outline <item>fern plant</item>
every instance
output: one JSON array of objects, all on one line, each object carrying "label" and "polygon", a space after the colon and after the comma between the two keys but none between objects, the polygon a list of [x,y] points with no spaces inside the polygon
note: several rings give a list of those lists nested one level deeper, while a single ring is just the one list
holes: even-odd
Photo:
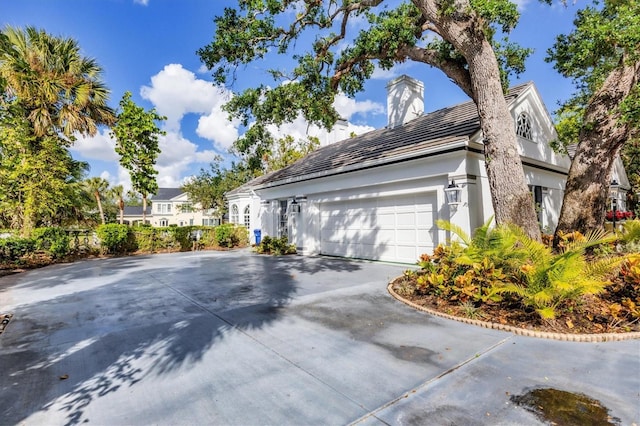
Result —
[{"label": "fern plant", "polygon": [[609,283],[608,276],[624,262],[624,257],[613,257],[590,261],[585,256],[585,252],[589,248],[614,241],[616,237],[601,231],[591,232],[582,239],[577,239],[569,242],[561,252],[556,254],[543,244],[530,238],[519,228],[510,225],[509,230],[517,236],[518,250],[527,252],[529,261],[520,267],[519,279],[505,285],[503,291],[518,295],[525,305],[533,307],[540,316],[545,319],[554,319],[558,314],[559,309],[570,300],[574,301],[586,294],[597,294],[603,291]]},{"label": "fern plant", "polygon": [[506,270],[515,269],[526,260],[527,253],[519,250],[517,236],[507,227],[502,226],[492,227],[493,217],[491,218],[474,231],[472,239],[458,226],[447,221],[439,220],[436,223],[438,227],[450,232],[459,238],[460,244],[464,246],[464,253],[456,258],[455,262],[461,265],[473,266],[487,261],[493,264],[496,268]]},{"label": "fern plant", "polygon": [[[550,247],[529,237],[519,227],[506,225],[493,227],[491,218],[470,237],[460,227],[445,221],[438,221],[437,226],[457,236],[459,240],[452,243],[463,247],[452,262],[465,267],[464,271],[453,277],[453,283],[441,283],[438,287],[449,286],[450,299],[480,303],[499,303],[505,294],[509,294],[520,300],[523,305],[531,307],[544,319],[554,319],[563,307],[587,294],[601,293],[609,283],[608,278],[625,260],[620,257],[608,257],[590,262],[585,255],[587,249],[615,241],[616,236],[600,231],[595,231],[585,236],[580,234],[565,239],[561,251],[555,254]],[[436,277],[440,272],[433,269],[432,274]]]}]

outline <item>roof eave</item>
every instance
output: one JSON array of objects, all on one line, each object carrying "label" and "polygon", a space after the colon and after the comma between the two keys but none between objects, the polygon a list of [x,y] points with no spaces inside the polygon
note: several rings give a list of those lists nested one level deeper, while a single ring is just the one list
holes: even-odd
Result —
[{"label": "roof eave", "polygon": [[422,157],[428,155],[438,154],[439,152],[455,148],[469,146],[469,136],[456,136],[450,138],[452,141],[448,143],[444,143],[435,147],[428,147],[421,150],[412,151],[408,153],[363,162],[348,166],[331,169],[326,171],[303,175],[280,180],[257,185],[254,189],[258,190],[305,181],[328,177],[334,175],[342,174],[370,168],[382,166],[386,164],[407,161],[417,157]]}]

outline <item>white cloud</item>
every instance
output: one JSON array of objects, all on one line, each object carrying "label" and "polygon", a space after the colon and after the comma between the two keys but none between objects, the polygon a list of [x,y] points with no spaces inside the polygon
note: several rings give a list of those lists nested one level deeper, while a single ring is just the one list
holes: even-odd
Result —
[{"label": "white cloud", "polygon": [[358,114],[366,115],[367,114],[384,114],[385,111],[384,106],[379,103],[368,100],[362,101],[357,101],[343,94],[338,94],[335,99],[334,103],[334,107],[343,118],[349,120],[353,115]]},{"label": "white cloud", "polygon": [[239,120],[229,122],[227,113],[222,111],[222,107],[232,96],[231,92],[223,88],[214,86],[211,82],[200,79],[192,72],[183,68],[181,64],[170,64],[151,78],[151,86],[143,86],[140,93],[142,97],[151,101],[159,113],[166,116],[165,129],[169,132],[180,132],[180,123],[185,114],[192,113],[201,115],[198,121],[196,132],[198,136],[213,141],[216,147],[225,152],[238,137]]},{"label": "white cloud", "polygon": [[197,136],[213,141],[216,147],[222,151],[227,151],[238,137],[238,130],[239,120],[228,121],[228,113],[223,112],[220,105],[212,108],[211,112],[207,115],[203,116],[198,119],[198,125],[196,129]]},{"label": "white cloud", "polygon": [[105,161],[118,161],[118,156],[115,150],[115,142],[109,135],[110,129],[103,129],[93,136],[87,137],[76,134],[77,139],[70,150],[79,153],[84,157],[88,159],[95,159]]},{"label": "white cloud", "polygon": [[270,133],[277,139],[287,136],[292,136],[295,140],[306,139],[310,136],[317,137],[322,146],[348,138],[352,133],[358,135],[374,130],[372,126],[363,126],[355,125],[351,123],[347,123],[346,129],[335,126],[330,132],[315,125],[310,125],[301,117],[299,117],[291,123],[285,123],[279,127],[273,126],[269,126]]},{"label": "white cloud", "polygon": [[529,4],[531,0],[513,0],[514,2],[517,6],[518,11],[522,12],[523,11],[524,11],[527,5],[528,4]]},{"label": "white cloud", "polygon": [[231,94],[225,89],[214,87],[211,82],[196,78],[194,73],[183,68],[181,64],[169,64],[164,67],[162,71],[151,77],[151,86],[143,86],[139,92],[144,99],[151,101],[161,115],[167,116],[166,126],[167,130],[174,131],[179,130],[180,122],[184,115],[189,113],[204,114],[209,114],[214,107],[218,107],[227,102]]},{"label": "white cloud", "polygon": [[134,0],[134,4],[139,4],[145,6],[147,6],[149,2],[149,0]]},{"label": "white cloud", "polygon": [[167,132],[167,134],[159,139],[159,146],[162,152],[158,157],[156,167],[158,171],[158,185],[164,187],[179,186],[182,180],[182,174],[189,169],[191,165],[199,163],[205,164],[211,162],[215,157],[216,153],[212,150],[198,151],[198,146],[182,136],[182,134],[174,132]]}]

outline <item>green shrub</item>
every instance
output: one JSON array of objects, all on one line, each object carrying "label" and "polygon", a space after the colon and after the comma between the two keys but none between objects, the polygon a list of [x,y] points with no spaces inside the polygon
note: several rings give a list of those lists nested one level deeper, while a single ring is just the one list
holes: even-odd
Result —
[{"label": "green shrub", "polygon": [[279,238],[275,237],[265,236],[261,238],[261,242],[256,248],[257,252],[263,254],[283,255],[284,254],[296,254],[296,248],[294,244],[289,244],[286,235]]},{"label": "green shrub", "polygon": [[144,252],[148,252],[152,253],[158,250],[159,242],[159,237],[157,229],[152,227],[146,226],[136,226],[133,230],[134,239],[136,244],[136,249]]},{"label": "green shrub", "polygon": [[577,303],[583,295],[601,293],[610,283],[608,278],[621,264],[624,258],[619,256],[590,260],[586,255],[587,250],[611,243],[616,237],[603,233],[595,233],[585,236],[576,234],[565,241],[559,253],[554,253],[551,248],[540,242],[531,239],[517,226],[490,227],[490,221],[477,229],[472,239],[459,228],[447,222],[439,221],[438,226],[458,236],[460,242],[452,242],[450,246],[438,246],[432,256],[423,255],[418,263],[422,269],[421,273],[416,279],[416,290],[424,294],[432,294],[449,300],[478,305],[485,303],[499,303],[505,298],[535,310],[541,318],[552,319]]},{"label": "green shrub", "polygon": [[132,236],[131,229],[127,225],[113,224],[106,224],[104,225],[100,225],[96,230],[102,250],[107,253],[117,254],[121,254],[131,250],[134,242]]},{"label": "green shrub", "polygon": [[34,240],[30,238],[11,237],[4,239],[0,239],[0,260],[4,263],[20,263],[21,258],[26,255],[35,251],[36,249],[36,245]]},{"label": "green shrub", "polygon": [[211,248],[217,246],[216,239],[215,228],[207,226],[198,226],[196,229],[201,231],[200,245],[205,248]]},{"label": "green shrub", "polygon": [[50,254],[55,260],[65,256],[70,252],[69,237],[64,229],[56,227],[47,227],[45,228],[38,228],[33,231],[32,237],[35,242],[36,248],[38,250],[42,250]]},{"label": "green shrub", "polygon": [[191,236],[193,231],[194,231],[194,227],[188,226],[190,227],[170,227],[167,229],[168,233],[168,238],[170,238],[173,247],[181,251],[190,250],[192,247],[192,240]]},{"label": "green shrub", "polygon": [[240,241],[238,233],[235,226],[232,224],[223,224],[215,227],[215,240],[217,245],[221,247],[231,248],[238,245]]}]

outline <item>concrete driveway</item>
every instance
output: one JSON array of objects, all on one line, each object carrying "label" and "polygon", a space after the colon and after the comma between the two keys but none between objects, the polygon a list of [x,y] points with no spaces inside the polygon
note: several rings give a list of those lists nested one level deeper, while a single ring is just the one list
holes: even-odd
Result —
[{"label": "concrete driveway", "polygon": [[390,298],[385,284],[404,270],[403,266],[325,258],[259,256],[243,250],[230,252],[197,252],[86,261],[53,266],[0,279],[0,313],[13,312],[14,317],[0,338],[0,424],[105,424],[114,425],[165,424],[273,425],[412,424],[454,425],[493,424],[545,424],[544,418],[526,406],[544,403],[527,398],[534,391],[563,391],[560,403],[567,405],[567,394],[593,399],[611,424],[640,424],[640,342],[572,343],[522,337],[441,319],[414,310]]}]

